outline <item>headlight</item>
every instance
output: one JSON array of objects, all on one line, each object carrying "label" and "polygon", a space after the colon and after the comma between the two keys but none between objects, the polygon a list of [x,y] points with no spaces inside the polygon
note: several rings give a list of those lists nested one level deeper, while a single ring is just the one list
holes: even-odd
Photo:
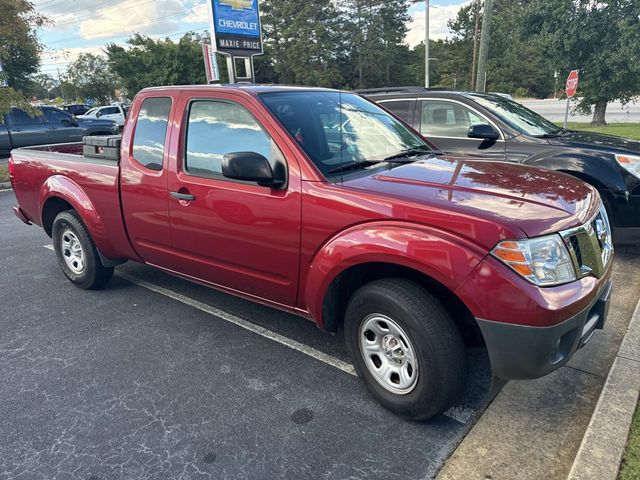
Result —
[{"label": "headlight", "polygon": [[500,260],[530,282],[539,286],[552,286],[570,282],[576,280],[575,270],[566,246],[559,235],[555,234],[547,236],[524,240],[509,240],[500,242],[491,252],[493,256]]},{"label": "headlight", "polygon": [[615,155],[616,160],[618,164],[628,171],[633,175],[640,178],[640,156],[624,155]]}]

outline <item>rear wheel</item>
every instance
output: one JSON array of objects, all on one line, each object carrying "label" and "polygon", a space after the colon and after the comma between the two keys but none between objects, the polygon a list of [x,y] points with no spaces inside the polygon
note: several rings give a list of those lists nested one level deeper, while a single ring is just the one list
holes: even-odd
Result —
[{"label": "rear wheel", "polygon": [[376,399],[393,412],[411,420],[425,420],[441,413],[453,404],[461,393],[466,377],[466,356],[463,342],[460,334],[445,308],[426,290],[413,282],[402,279],[385,279],[372,282],[360,288],[352,297],[348,305],[345,318],[345,335],[347,344],[352,354],[356,370]]},{"label": "rear wheel", "polygon": [[78,287],[85,289],[92,289],[100,287],[110,280],[114,272],[113,268],[104,267],[101,262],[95,245],[82,221],[76,212],[69,210],[57,215],[53,223],[52,236],[54,248],[60,267],[67,278]]}]

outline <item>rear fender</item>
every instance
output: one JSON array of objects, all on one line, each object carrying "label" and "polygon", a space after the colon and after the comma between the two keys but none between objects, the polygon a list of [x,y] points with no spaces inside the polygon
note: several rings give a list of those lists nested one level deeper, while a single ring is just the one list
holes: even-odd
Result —
[{"label": "rear fender", "polygon": [[97,247],[104,256],[117,258],[118,254],[110,243],[103,220],[102,220],[88,196],[81,187],[67,177],[60,175],[53,175],[46,180],[39,192],[40,218],[40,225],[44,225],[44,220],[42,217],[45,203],[52,197],[57,197],[69,203],[80,216]]},{"label": "rear fender", "polygon": [[352,227],[340,233],[327,242],[314,256],[306,279],[304,291],[304,301],[309,312],[321,329],[326,325],[322,317],[323,301],[330,285],[338,275],[353,266],[369,263],[384,263],[397,265],[417,271],[442,284],[452,291],[456,289],[487,254],[479,246],[444,232],[413,224],[402,222],[372,222]]}]

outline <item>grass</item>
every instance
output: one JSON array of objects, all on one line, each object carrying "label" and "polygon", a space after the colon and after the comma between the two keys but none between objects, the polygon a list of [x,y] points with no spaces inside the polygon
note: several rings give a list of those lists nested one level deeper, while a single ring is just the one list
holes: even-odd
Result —
[{"label": "grass", "polygon": [[0,166],[0,183],[9,181],[9,178],[7,166]]},{"label": "grass", "polygon": [[588,131],[613,135],[635,140],[640,140],[640,123],[611,123],[604,127],[592,127],[590,123],[568,122],[568,128],[574,130],[579,130]]},{"label": "grass", "polygon": [[636,411],[627,445],[627,449],[622,462],[619,480],[636,480],[640,479],[640,403]]}]

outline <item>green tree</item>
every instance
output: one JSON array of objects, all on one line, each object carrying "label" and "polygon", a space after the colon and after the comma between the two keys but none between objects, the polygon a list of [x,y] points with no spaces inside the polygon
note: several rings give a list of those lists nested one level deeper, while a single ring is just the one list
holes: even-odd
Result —
[{"label": "green tree", "polygon": [[117,85],[116,76],[112,73],[105,56],[87,53],[80,55],[74,62],[70,64],[65,76],[67,80],[74,88],[75,97],[80,97],[84,99],[94,99],[103,104],[108,102],[113,98]]},{"label": "green tree", "polygon": [[265,57],[260,60],[260,68],[257,72],[257,80],[261,82],[274,82],[286,84],[300,84],[331,87],[340,87],[343,81],[338,67],[337,54],[340,50],[341,35],[338,11],[331,0],[318,0],[314,2],[301,2],[297,0],[262,0],[261,5],[265,47]]},{"label": "green tree", "polygon": [[36,34],[36,29],[47,23],[47,19],[35,11],[32,3],[27,0],[0,0],[0,61],[2,68],[0,75],[0,81],[8,83],[8,87],[0,87],[0,112],[5,111],[13,105],[28,108],[28,103],[19,92],[29,86],[28,76],[36,72],[39,65],[39,55],[42,49]]},{"label": "green tree", "polygon": [[404,43],[409,18],[408,11],[409,3],[405,0],[348,0],[342,3],[344,19],[343,35],[346,41],[345,47],[348,53],[343,66],[347,83],[358,88],[365,88],[400,85],[412,78],[411,70],[405,61],[410,58],[408,47]]},{"label": "green tree", "polygon": [[32,75],[29,79],[29,86],[25,89],[24,94],[29,97],[52,99],[60,95],[60,84],[55,78],[47,74],[39,73]]},{"label": "green tree", "polygon": [[530,2],[524,21],[527,33],[537,40],[539,48],[549,57],[563,78],[572,68],[580,70],[578,95],[581,99],[579,108],[586,112],[593,110],[592,125],[605,125],[607,103],[617,99],[627,103],[640,93],[640,2],[636,0],[613,0],[607,1],[585,0],[548,0],[544,2]]},{"label": "green tree", "polygon": [[169,39],[155,40],[149,37],[136,34],[127,41],[129,48],[125,48],[115,44],[109,44],[106,48],[109,67],[117,76],[122,86],[130,97],[142,89],[150,86],[201,84],[207,83],[202,54],[202,47],[199,39],[194,33],[187,33],[178,42],[174,42]]}]

